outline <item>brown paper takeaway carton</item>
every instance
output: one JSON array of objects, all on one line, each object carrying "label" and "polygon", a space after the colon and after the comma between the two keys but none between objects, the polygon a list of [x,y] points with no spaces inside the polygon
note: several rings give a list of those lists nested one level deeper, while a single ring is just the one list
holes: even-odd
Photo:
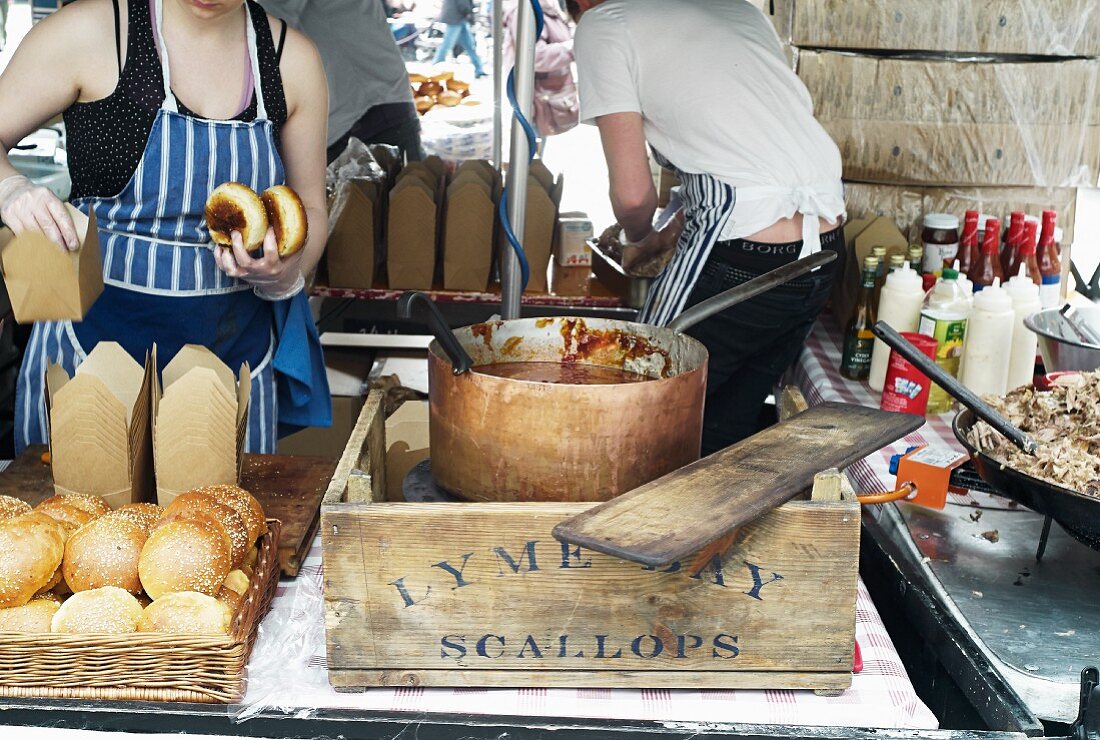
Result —
[{"label": "brown paper takeaway carton", "polygon": [[154,383],[155,359],[147,356],[144,369],[116,342],[99,342],[71,379],[62,367],[51,364],[46,373],[52,467],[57,494],[85,493],[103,496],[112,507],[152,498],[153,482],[152,447],[150,424],[151,389]]},{"label": "brown paper takeaway carton", "polygon": [[366,290],[373,287],[376,267],[382,255],[382,217],[384,198],[380,182],[362,179],[343,182],[334,200],[330,217],[332,225],[327,242],[325,253],[329,287]]},{"label": "brown paper takeaway carton", "polygon": [[208,349],[197,345],[185,345],[163,371],[163,388],[155,382],[153,396],[153,449],[156,472],[157,502],[166,507],[181,493],[206,485],[237,483],[240,475],[247,424],[250,389],[250,369],[243,363],[237,376]]},{"label": "brown paper takeaway carton", "polygon": [[0,266],[9,295],[16,321],[21,324],[51,320],[81,320],[102,292],[104,287],[98,234],[94,213],[90,218],[66,203],[66,208],[72,217],[81,246],[74,253],[64,250],[39,232],[25,232],[16,238],[9,229],[0,229]]},{"label": "brown paper takeaway carton", "polygon": [[426,290],[432,287],[435,271],[442,179],[421,163],[411,163],[402,172],[389,196],[387,232],[387,268],[389,288],[405,290]]},{"label": "brown paper takeaway carton", "polygon": [[443,237],[443,268],[444,288],[448,290],[483,291],[487,289],[492,266],[497,205],[501,189],[499,176],[487,163],[471,161],[461,165],[446,191]]}]

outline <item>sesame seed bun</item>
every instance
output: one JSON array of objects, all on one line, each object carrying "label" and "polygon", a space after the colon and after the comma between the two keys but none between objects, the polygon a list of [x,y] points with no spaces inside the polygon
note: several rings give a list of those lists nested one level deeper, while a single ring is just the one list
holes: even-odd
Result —
[{"label": "sesame seed bun", "polygon": [[84,634],[123,634],[135,632],[142,615],[141,605],[132,594],[120,588],[109,586],[102,588],[76,593],[62,604],[53,617],[50,631],[57,633]]},{"label": "sesame seed bun", "polygon": [[0,519],[9,519],[29,512],[33,509],[29,504],[19,499],[5,495],[0,495]]},{"label": "sesame seed bun", "polygon": [[231,546],[228,535],[221,523],[206,514],[196,512],[189,517],[160,524],[144,544],[139,561],[139,577],[145,591],[154,601],[169,592],[195,591],[211,595],[216,594],[231,569]]},{"label": "sesame seed bun", "polygon": [[53,617],[60,607],[60,601],[43,598],[37,598],[22,606],[0,609],[0,632],[16,632],[47,633],[51,631],[51,625]]},{"label": "sesame seed bun", "polygon": [[40,590],[47,586],[54,578],[63,555],[66,535],[63,527],[51,518],[35,512],[0,521],[0,608],[5,608],[25,605]]},{"label": "sesame seed bun", "polygon": [[189,492],[179,495],[165,510],[160,522],[168,522],[180,518],[185,518],[196,512],[207,514],[218,520],[229,534],[231,549],[231,568],[238,568],[243,562],[250,546],[249,531],[244,521],[235,509],[219,502],[209,494],[197,492]]},{"label": "sesame seed bun", "polygon": [[208,635],[226,634],[229,630],[232,617],[232,609],[228,605],[208,595],[194,592],[177,592],[164,595],[145,608],[138,626],[138,631],[143,632]]},{"label": "sesame seed bun", "polygon": [[138,563],[147,535],[141,525],[121,514],[114,512],[84,525],[70,537],[65,547],[65,554],[62,567],[66,584],[75,593],[109,586],[119,587],[133,594],[141,593],[142,587],[138,572]]}]

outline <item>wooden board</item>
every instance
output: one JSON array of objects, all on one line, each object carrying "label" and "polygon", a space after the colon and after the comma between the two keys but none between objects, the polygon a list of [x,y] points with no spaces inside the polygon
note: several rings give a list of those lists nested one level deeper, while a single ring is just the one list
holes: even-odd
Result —
[{"label": "wooden board", "polygon": [[[320,504],[338,462],[324,457],[247,454],[244,462],[241,485],[259,499],[267,515],[282,521],[282,530],[279,557],[282,573],[290,578],[297,575],[301,562],[317,534]],[[33,506],[54,494],[50,467],[40,460],[47,447],[36,446],[29,448],[0,475],[0,493],[20,498]]]},{"label": "wooden board", "polygon": [[844,468],[919,428],[924,422],[923,417],[885,412],[860,406],[826,402],[733,446],[560,523],[553,531],[554,538],[656,568],[682,559],[785,502],[813,484],[815,474],[829,468]]},{"label": "wooden board", "polygon": [[858,566],[859,506],[851,496],[841,501],[792,501],[741,528],[722,552],[693,557],[658,570],[555,541],[549,533],[555,524],[592,504],[382,503],[325,505],[322,512],[328,666],[333,686],[351,689],[368,685],[508,686],[539,685],[682,687],[686,686],[836,689],[850,685]]}]

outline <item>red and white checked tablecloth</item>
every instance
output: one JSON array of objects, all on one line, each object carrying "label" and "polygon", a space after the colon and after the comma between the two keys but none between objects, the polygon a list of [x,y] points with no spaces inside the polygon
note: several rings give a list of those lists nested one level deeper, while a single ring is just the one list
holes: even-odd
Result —
[{"label": "red and white checked tablecloth", "polygon": [[[826,314],[815,326],[798,361],[788,373],[787,381],[799,386],[810,406],[825,402],[842,402],[878,408],[882,394],[872,390],[866,382],[847,380],[839,372],[842,350],[841,333],[830,314]],[[926,422],[920,429],[894,444],[850,466],[847,471],[858,491],[862,493],[895,489],[896,478],[889,470],[892,456],[906,451],[909,447],[923,445],[947,447],[960,452],[966,451],[954,436],[951,426],[954,412],[937,415],[929,415]],[[1007,503],[982,493],[975,492],[963,494],[949,493],[948,501],[954,504],[1003,508]]]},{"label": "red and white checked tablecloth", "polygon": [[[234,710],[242,717],[266,708],[299,713],[310,707],[370,711],[423,712],[528,717],[646,720],[672,722],[711,722],[917,729],[937,729],[937,719],[916,695],[891,640],[862,581],[858,588],[856,634],[864,669],[854,676],[851,688],[838,697],[820,697],[810,691],[748,690],[473,689],[379,688],[356,694],[337,693],[328,685],[323,621],[321,552],[319,540],[315,542],[295,581],[282,582],[270,613],[264,622],[249,668],[249,688],[245,701]],[[811,361],[801,373],[821,375],[821,364],[812,362],[814,353],[806,353]],[[872,476],[881,461],[872,461],[863,476]]]}]

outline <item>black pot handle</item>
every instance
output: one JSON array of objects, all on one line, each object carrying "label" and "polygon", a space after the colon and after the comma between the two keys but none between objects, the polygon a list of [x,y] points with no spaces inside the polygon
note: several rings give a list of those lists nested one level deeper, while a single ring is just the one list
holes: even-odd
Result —
[{"label": "black pot handle", "polygon": [[455,375],[459,375],[468,371],[472,365],[472,360],[461,344],[434,302],[426,294],[416,291],[407,291],[400,296],[397,303],[397,315],[403,319],[412,319],[413,305],[418,302],[425,306],[428,310],[428,325],[431,331],[452,363]]}]

